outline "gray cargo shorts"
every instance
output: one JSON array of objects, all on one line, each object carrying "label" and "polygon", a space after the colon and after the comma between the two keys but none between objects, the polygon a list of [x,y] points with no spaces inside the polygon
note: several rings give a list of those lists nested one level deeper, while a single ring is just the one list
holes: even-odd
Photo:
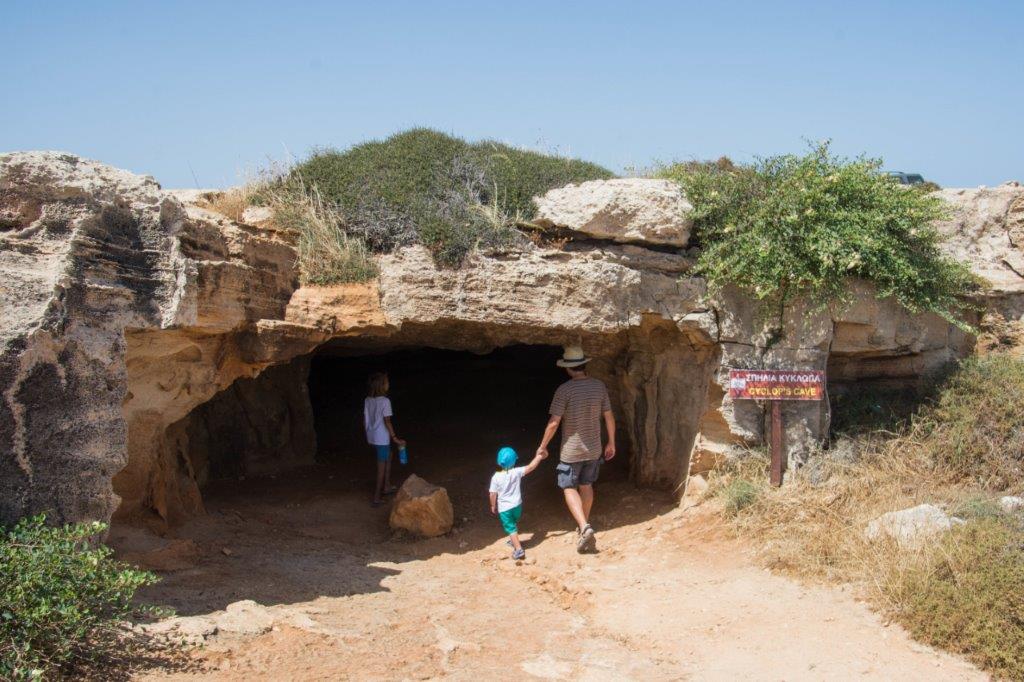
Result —
[{"label": "gray cargo shorts", "polygon": [[559,462],[556,467],[557,485],[563,489],[575,488],[581,485],[591,485],[598,480],[599,472],[603,458],[600,457],[596,459],[573,463]]}]

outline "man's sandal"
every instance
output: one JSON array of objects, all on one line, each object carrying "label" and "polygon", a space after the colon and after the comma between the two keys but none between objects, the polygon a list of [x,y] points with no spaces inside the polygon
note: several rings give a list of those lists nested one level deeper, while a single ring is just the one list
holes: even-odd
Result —
[{"label": "man's sandal", "polygon": [[577,553],[593,552],[596,548],[595,530],[588,523],[580,532],[577,542]]}]

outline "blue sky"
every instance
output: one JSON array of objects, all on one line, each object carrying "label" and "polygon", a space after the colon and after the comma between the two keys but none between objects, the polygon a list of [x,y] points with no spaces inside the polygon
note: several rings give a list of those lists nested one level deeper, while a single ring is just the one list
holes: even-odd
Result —
[{"label": "blue sky", "polygon": [[414,126],[429,126],[472,139],[491,138],[522,146],[584,157],[618,170],[662,160],[731,156],[737,160],[805,149],[807,139],[831,138],[840,154],[882,156],[887,168],[917,172],[950,187],[1024,180],[1024,2],[649,2],[248,2],[31,2],[0,0],[0,93],[0,150],[61,149],[154,176],[166,187],[227,186],[270,159],[302,156],[315,146],[343,147]]}]

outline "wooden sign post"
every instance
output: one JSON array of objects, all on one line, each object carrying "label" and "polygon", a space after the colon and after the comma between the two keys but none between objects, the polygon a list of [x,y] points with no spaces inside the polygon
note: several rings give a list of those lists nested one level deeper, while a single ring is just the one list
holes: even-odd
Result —
[{"label": "wooden sign post", "polygon": [[770,484],[777,487],[782,484],[785,461],[783,449],[783,437],[784,429],[781,405],[783,400],[817,401],[823,399],[825,392],[825,372],[820,370],[756,370],[730,369],[729,397],[733,399],[769,400],[771,415],[770,438],[771,461],[770,470]]}]

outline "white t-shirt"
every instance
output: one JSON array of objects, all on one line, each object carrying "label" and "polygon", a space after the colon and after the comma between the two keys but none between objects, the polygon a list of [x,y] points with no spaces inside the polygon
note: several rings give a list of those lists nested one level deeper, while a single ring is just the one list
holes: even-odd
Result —
[{"label": "white t-shirt", "polygon": [[524,474],[525,467],[517,467],[504,471],[498,471],[492,477],[489,489],[490,493],[497,493],[497,508],[499,512],[513,509],[522,503],[520,484]]},{"label": "white t-shirt", "polygon": [[385,416],[390,418],[393,414],[390,399],[384,396],[377,397],[367,397],[364,402],[364,424],[368,443],[372,445],[389,445],[391,441],[390,434],[384,421]]}]

